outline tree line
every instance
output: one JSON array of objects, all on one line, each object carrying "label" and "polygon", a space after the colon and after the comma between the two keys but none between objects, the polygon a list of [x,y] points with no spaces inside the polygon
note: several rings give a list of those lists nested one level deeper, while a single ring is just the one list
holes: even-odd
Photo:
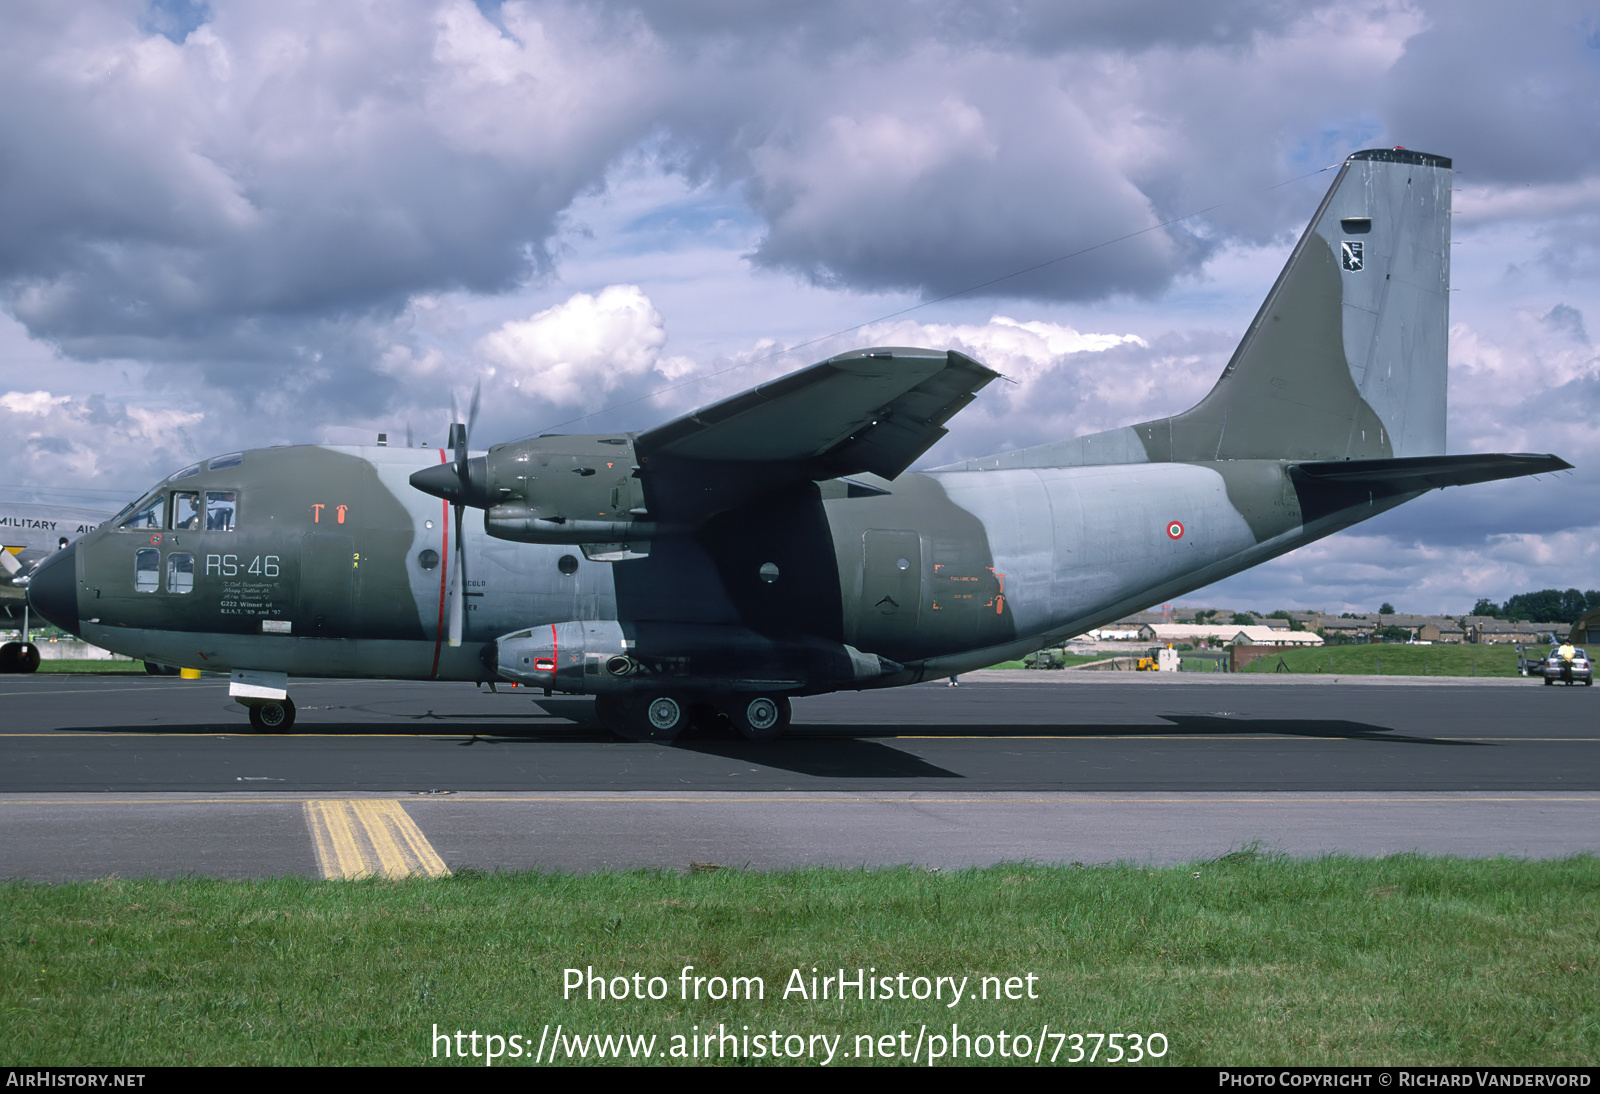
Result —
[{"label": "tree line", "polygon": [[1574,622],[1585,613],[1600,607],[1600,590],[1580,591],[1574,587],[1564,591],[1548,589],[1514,595],[1502,604],[1497,604],[1486,598],[1479,598],[1469,614],[1476,616],[1486,616],[1513,622]]}]

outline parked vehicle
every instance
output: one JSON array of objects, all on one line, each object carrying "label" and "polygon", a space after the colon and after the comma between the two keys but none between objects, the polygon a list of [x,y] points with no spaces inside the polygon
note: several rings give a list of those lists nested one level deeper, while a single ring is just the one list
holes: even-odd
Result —
[{"label": "parked vehicle", "polygon": [[1560,657],[1558,648],[1552,648],[1544,663],[1543,670],[1544,682],[1547,686],[1552,685],[1559,681],[1570,685],[1576,682],[1590,687],[1593,683],[1593,669],[1584,649],[1576,648],[1571,660]]}]

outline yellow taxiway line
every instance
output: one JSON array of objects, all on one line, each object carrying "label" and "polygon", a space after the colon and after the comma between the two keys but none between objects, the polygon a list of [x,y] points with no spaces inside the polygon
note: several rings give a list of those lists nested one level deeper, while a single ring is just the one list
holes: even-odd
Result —
[{"label": "yellow taxiway line", "polygon": [[321,872],[326,879],[352,879],[381,875],[395,880],[414,875],[442,877],[451,873],[398,800],[306,800],[303,808]]}]

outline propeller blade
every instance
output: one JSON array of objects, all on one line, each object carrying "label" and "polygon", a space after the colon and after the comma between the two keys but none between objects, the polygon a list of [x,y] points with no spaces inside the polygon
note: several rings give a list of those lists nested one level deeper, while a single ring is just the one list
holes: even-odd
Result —
[{"label": "propeller blade", "polygon": [[452,574],[448,645],[453,648],[461,646],[464,618],[465,596],[465,556],[461,541],[463,524],[462,515],[463,506],[457,504],[453,506],[456,541],[450,564]]}]

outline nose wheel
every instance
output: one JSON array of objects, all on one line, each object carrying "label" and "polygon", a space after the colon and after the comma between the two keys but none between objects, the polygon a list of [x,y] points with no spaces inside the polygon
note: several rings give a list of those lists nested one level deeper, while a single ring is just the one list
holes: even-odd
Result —
[{"label": "nose wheel", "polygon": [[295,705],[291,699],[286,698],[282,700],[266,700],[249,706],[249,718],[252,728],[259,733],[285,733],[293,726],[295,719]]}]

